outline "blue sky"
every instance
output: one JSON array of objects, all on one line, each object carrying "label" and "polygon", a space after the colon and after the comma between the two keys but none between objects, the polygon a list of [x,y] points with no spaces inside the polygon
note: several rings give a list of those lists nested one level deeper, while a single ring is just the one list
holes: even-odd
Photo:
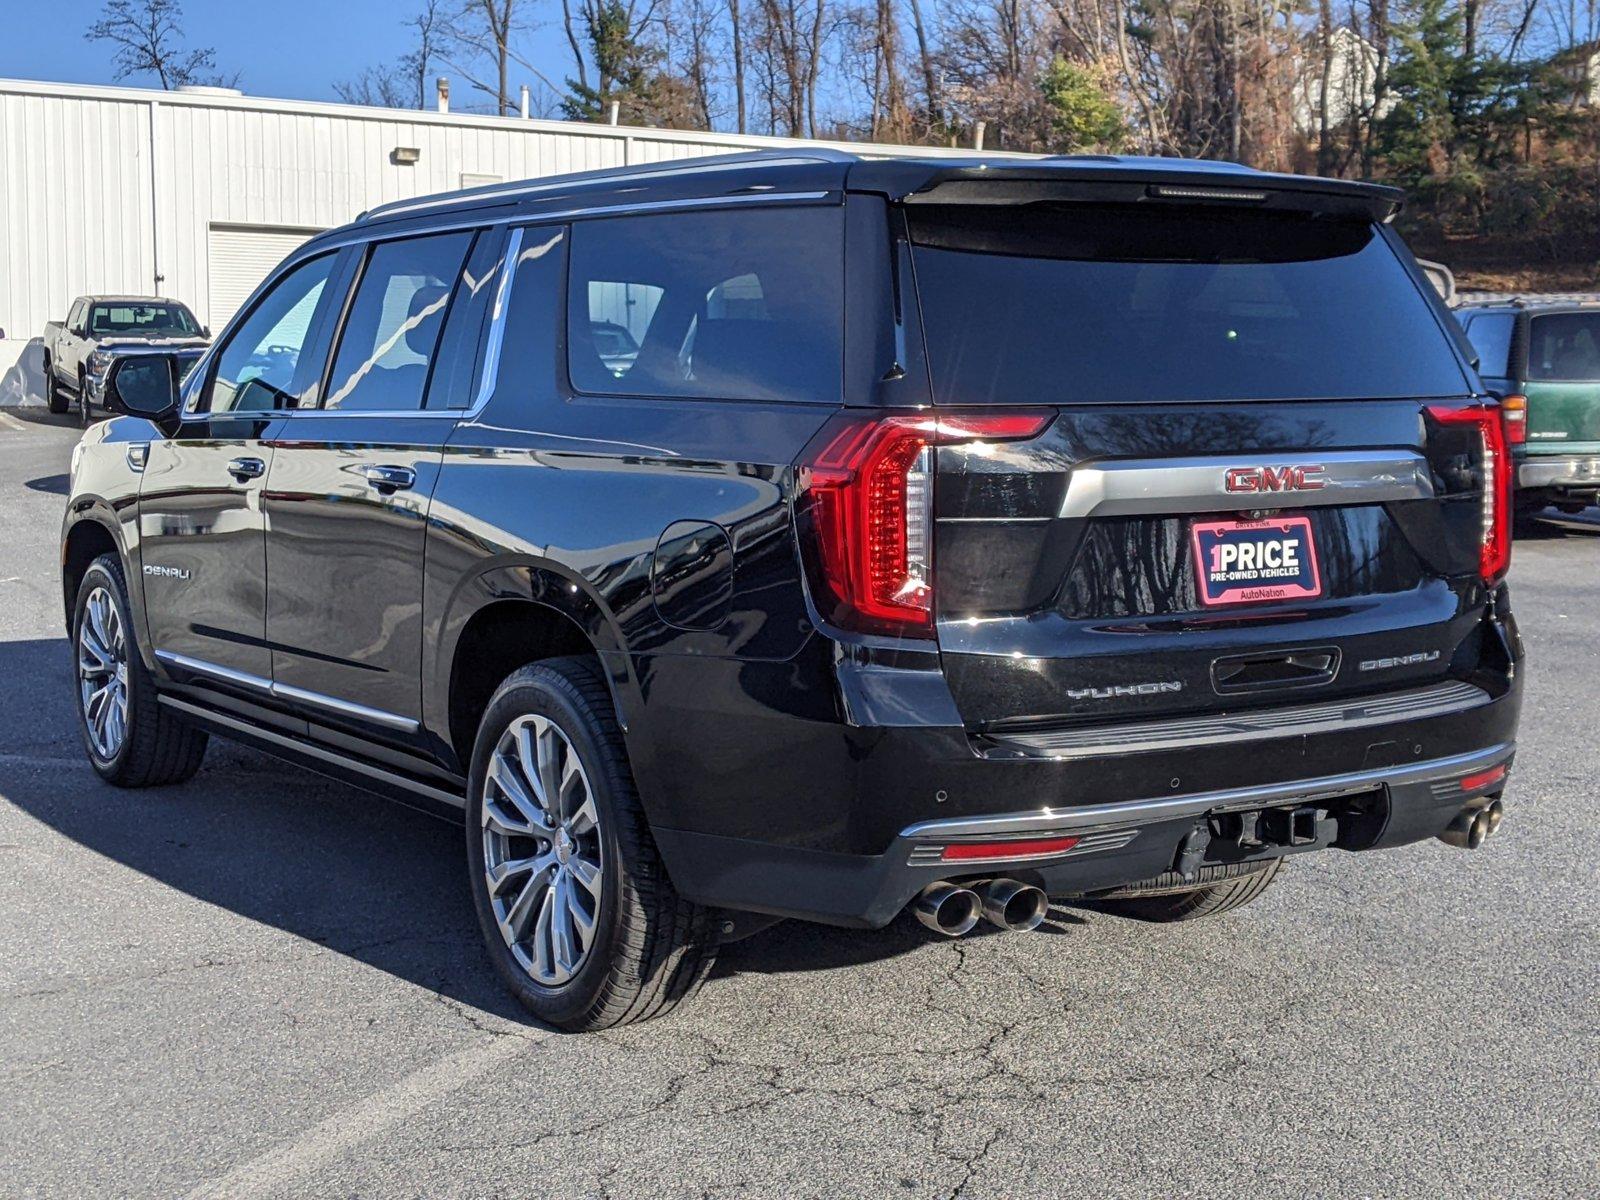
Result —
[{"label": "blue sky", "polygon": [[[183,6],[186,44],[214,47],[222,72],[241,71],[240,87],[254,95],[309,99],[334,99],[333,82],[356,75],[363,67],[395,59],[411,47],[402,22],[413,10],[408,0],[188,0]],[[109,43],[88,43],[82,34],[99,16],[104,0],[0,0],[0,77],[102,84],[115,83]],[[524,53],[554,79],[569,73],[557,29],[547,27],[528,31],[518,41]],[[452,94],[457,103],[468,98],[465,83],[457,77]],[[124,82],[131,86],[154,86],[154,79],[131,77]],[[538,81],[513,74],[512,93],[523,81],[533,86]],[[552,16],[560,10],[553,3],[536,6]],[[435,73],[456,74],[445,67]]]}]

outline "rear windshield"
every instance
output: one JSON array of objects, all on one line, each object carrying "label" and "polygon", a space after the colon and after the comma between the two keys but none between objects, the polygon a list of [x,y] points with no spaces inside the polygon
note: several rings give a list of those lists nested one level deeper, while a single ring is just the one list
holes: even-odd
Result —
[{"label": "rear windshield", "polygon": [[1530,320],[1527,376],[1529,380],[1554,381],[1600,381],[1600,312],[1537,315]]},{"label": "rear windshield", "polygon": [[1302,213],[1244,212],[1211,206],[1039,205],[1026,207],[908,206],[916,277],[935,395],[940,403],[1137,402],[1457,396],[1470,390],[1447,336],[1393,250],[1371,225]]},{"label": "rear windshield", "polygon": [[89,329],[93,334],[169,334],[192,335],[198,333],[199,326],[187,309],[181,305],[165,304],[113,303],[96,305],[91,310]]}]

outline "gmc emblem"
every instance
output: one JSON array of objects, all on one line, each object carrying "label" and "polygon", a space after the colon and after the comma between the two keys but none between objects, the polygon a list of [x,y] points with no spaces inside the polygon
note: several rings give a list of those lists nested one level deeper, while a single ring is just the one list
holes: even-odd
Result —
[{"label": "gmc emblem", "polygon": [[1317,490],[1326,486],[1322,476],[1325,468],[1321,465],[1275,466],[1230,468],[1225,474],[1225,489],[1230,493],[1263,493],[1267,492]]}]

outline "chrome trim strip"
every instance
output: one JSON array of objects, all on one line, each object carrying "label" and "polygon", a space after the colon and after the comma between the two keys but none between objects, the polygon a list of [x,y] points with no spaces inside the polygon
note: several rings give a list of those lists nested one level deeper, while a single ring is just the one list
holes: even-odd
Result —
[{"label": "chrome trim strip", "polygon": [[945,841],[1022,834],[1070,833],[1079,830],[1141,825],[1218,811],[1264,807],[1287,802],[1331,798],[1384,786],[1414,784],[1491,767],[1511,758],[1516,746],[1507,743],[1464,754],[1400,766],[1253,787],[1081,807],[924,822],[907,827],[899,837],[915,841]]},{"label": "chrome trim strip", "polygon": [[207,676],[270,694],[272,689],[272,682],[266,678],[169,651],[155,650],[155,658],[165,664],[178,667],[186,671]]},{"label": "chrome trim strip", "polygon": [[169,651],[158,651],[154,654],[161,662],[195,673],[259,691],[277,699],[309,704],[328,711],[404,732],[414,732],[420,727],[418,721],[389,712],[273,681],[248,673]]},{"label": "chrome trim strip", "polygon": [[979,750],[985,757],[1062,760],[1089,755],[1107,755],[1225,742],[1238,743],[1362,728],[1371,725],[1413,720],[1463,712],[1492,702],[1485,690],[1464,681],[1447,681],[1435,684],[1339,701],[1239,710],[1227,715],[1192,715],[1105,725],[1093,725],[1026,733],[980,735],[988,750]]},{"label": "chrome trim strip", "polygon": [[314,758],[392,785],[457,809],[463,809],[467,806],[464,797],[308,742],[163,694],[157,697],[161,703],[204,721],[237,731],[250,737],[292,750],[299,755]]},{"label": "chrome trim strip", "polygon": [[419,721],[384,710],[369,707],[305,689],[275,682],[270,686],[274,698],[295,701],[314,706],[330,712],[404,732],[415,732],[419,727]]},{"label": "chrome trim strip", "polygon": [[[1436,494],[1426,460],[1415,452],[1401,450],[1309,451],[1264,455],[1214,456],[1162,459],[1089,461],[1072,468],[1059,516],[1079,518],[1355,504],[1431,498]],[[1280,467],[1315,464],[1322,467],[1323,487],[1313,490],[1231,493],[1224,488],[1227,471],[1238,468]]]},{"label": "chrome trim strip", "polygon": [[502,350],[510,290],[521,251],[524,227],[519,226],[511,231],[507,241],[500,277],[496,285],[496,293],[490,316],[490,327],[487,337],[478,391],[468,410],[460,415],[464,421],[477,416],[488,402],[497,384],[499,364]]}]

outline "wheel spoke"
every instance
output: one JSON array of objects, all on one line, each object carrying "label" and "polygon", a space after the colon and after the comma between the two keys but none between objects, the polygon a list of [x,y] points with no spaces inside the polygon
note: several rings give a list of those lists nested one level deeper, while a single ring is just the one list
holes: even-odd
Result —
[{"label": "wheel spoke", "polygon": [[534,883],[554,867],[556,860],[554,854],[547,853],[538,855],[508,859],[490,866],[487,873],[491,894],[497,896],[504,890],[508,881],[520,876],[532,873],[533,878],[529,882]]},{"label": "wheel spoke", "polygon": [[534,715],[519,725],[515,733],[518,764],[522,775],[527,781],[532,799],[543,812],[548,823],[553,825],[558,818],[553,806],[553,796],[546,789],[539,765],[539,747],[549,726],[544,718]]},{"label": "wheel spoke", "polygon": [[515,899],[508,908],[500,925],[509,943],[513,945],[525,939],[529,919],[537,909],[542,911],[550,893],[548,871],[530,874]]},{"label": "wheel spoke", "polygon": [[553,959],[553,947],[551,937],[551,924],[554,905],[553,891],[545,889],[533,933],[532,944],[536,975],[543,982],[560,982],[560,977]]},{"label": "wheel spoke", "polygon": [[[548,830],[549,823],[542,806],[529,791],[517,766],[504,754],[497,752],[492,758],[489,773],[490,779],[511,807],[509,812],[498,806],[495,818],[506,832],[525,836]],[[484,809],[486,817],[491,813],[490,804],[486,803]]]},{"label": "wheel spoke", "polygon": [[577,965],[578,951],[575,944],[569,897],[570,883],[564,874],[559,876],[553,890],[553,909],[551,917],[552,938],[555,963],[564,974],[571,974]]},{"label": "wheel spoke", "polygon": [[565,816],[562,806],[562,783],[559,765],[564,739],[552,724],[545,720],[539,730],[537,740],[537,786],[546,810],[554,820],[559,821]]},{"label": "wheel spoke", "polygon": [[569,869],[574,877],[593,897],[598,905],[601,892],[601,867],[582,858],[573,858],[569,863]]},{"label": "wheel spoke", "polygon": [[565,901],[569,920],[576,931],[580,952],[586,952],[592,940],[596,926],[596,917],[598,910],[593,914],[583,907],[576,888],[569,877],[562,888],[562,896]]}]

